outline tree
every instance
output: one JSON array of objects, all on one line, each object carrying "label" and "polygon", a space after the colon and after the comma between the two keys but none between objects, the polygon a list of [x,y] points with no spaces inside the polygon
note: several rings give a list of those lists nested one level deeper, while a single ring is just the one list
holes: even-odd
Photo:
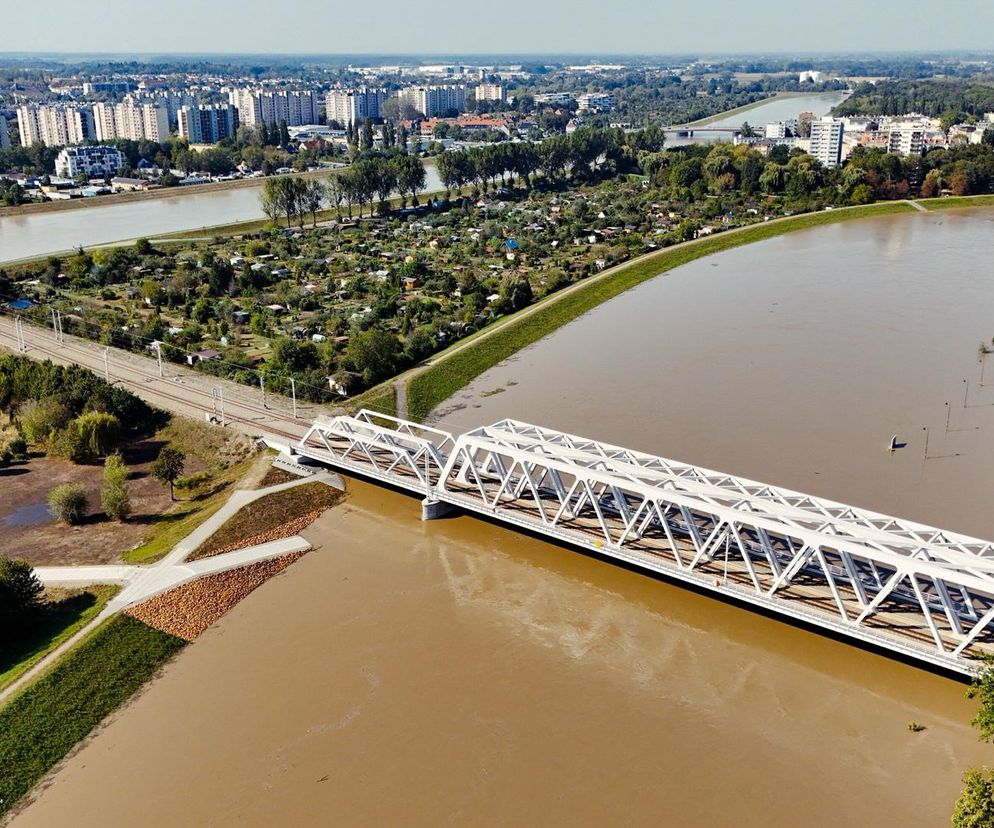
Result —
[{"label": "tree", "polygon": [[90,411],[81,415],[70,425],[77,430],[84,450],[89,458],[103,457],[113,450],[120,438],[121,432],[120,422],[115,415],[97,411]]},{"label": "tree", "polygon": [[54,488],[49,494],[48,501],[49,507],[54,516],[68,525],[74,525],[79,523],[85,515],[88,507],[87,497],[85,488],[79,484],[63,484]]},{"label": "tree", "polygon": [[994,657],[987,655],[983,668],[975,676],[966,694],[969,699],[978,698],[980,705],[977,713],[970,723],[979,730],[980,739],[988,742],[994,740]]},{"label": "tree", "polygon": [[161,450],[156,460],[151,464],[150,469],[151,475],[164,484],[168,484],[170,488],[170,497],[174,500],[174,483],[182,474],[185,463],[185,456],[176,448],[169,446],[165,446]]},{"label": "tree", "polygon": [[304,212],[310,213],[312,218],[312,225],[316,227],[316,214],[321,208],[326,196],[326,191],[324,186],[320,181],[314,180],[303,182],[301,197],[301,204]]},{"label": "tree", "polygon": [[402,155],[393,159],[397,187],[402,194],[410,194],[412,198],[412,203],[416,206],[418,202],[417,193],[425,188],[426,182],[426,172],[423,162],[415,156],[407,155]]},{"label": "tree", "polygon": [[122,521],[131,511],[130,498],[125,484],[128,474],[128,470],[119,452],[107,456],[104,467],[103,484],[101,491],[101,504],[104,511],[110,517]]},{"label": "tree", "polygon": [[0,556],[0,642],[17,640],[34,619],[41,607],[41,598],[44,588],[31,566],[23,561]]},{"label": "tree", "polygon": [[386,331],[376,328],[372,328],[351,338],[345,353],[345,362],[349,364],[354,372],[360,374],[365,385],[370,386],[393,375],[396,369],[401,347],[397,337]]},{"label": "tree", "polygon": [[963,776],[964,789],[957,801],[951,821],[952,828],[994,828],[994,773],[988,768],[972,768]]},{"label": "tree", "polygon": [[372,119],[365,118],[362,123],[360,134],[360,149],[364,151],[372,150],[374,143]]}]

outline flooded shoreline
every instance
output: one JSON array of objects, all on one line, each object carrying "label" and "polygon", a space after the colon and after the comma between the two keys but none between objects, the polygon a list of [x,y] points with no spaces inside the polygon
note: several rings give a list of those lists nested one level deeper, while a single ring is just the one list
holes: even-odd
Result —
[{"label": "flooded shoreline", "polygon": [[[455,432],[511,417],[984,538],[994,539],[994,515],[987,496],[994,479],[987,460],[994,449],[994,367],[978,354],[978,345],[994,336],[994,273],[986,265],[994,250],[994,210],[975,209],[961,212],[875,217],[793,233],[716,254],[677,268],[608,302],[486,372],[433,413],[432,419]],[[908,446],[896,452],[887,451],[893,435]]]}]

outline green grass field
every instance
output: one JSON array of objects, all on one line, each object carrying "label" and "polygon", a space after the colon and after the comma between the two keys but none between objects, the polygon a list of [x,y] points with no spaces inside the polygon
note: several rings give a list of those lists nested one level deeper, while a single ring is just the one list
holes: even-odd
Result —
[{"label": "green grass field", "polygon": [[655,276],[699,258],[739,246],[799,230],[865,217],[908,212],[914,209],[909,204],[892,202],[806,214],[756,225],[676,246],[641,257],[614,270],[606,277],[592,279],[582,287],[560,297],[553,296],[534,312],[516,321],[512,318],[488,336],[438,362],[411,379],[407,387],[408,417],[422,422],[433,409],[488,369],[604,302]]},{"label": "green grass field", "polygon": [[158,631],[128,616],[116,616],[98,629],[94,635],[58,663],[51,671],[20,694],[0,710],[0,816],[9,811],[57,763],[110,713],[121,705],[185,644],[183,640]]},{"label": "green grass field", "polygon": [[16,645],[0,650],[0,691],[8,686],[97,616],[107,603],[119,590],[119,586],[99,585],[76,591],[48,602],[48,613],[32,634]]}]

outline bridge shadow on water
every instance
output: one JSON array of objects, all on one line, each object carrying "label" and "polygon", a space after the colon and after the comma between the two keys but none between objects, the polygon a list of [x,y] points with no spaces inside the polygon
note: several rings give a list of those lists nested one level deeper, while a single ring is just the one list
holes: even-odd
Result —
[{"label": "bridge shadow on water", "polygon": [[[509,533],[523,535],[546,545],[555,547],[689,592],[700,596],[822,637],[931,674],[967,685],[970,679],[960,673],[930,664],[901,653],[838,633],[826,628],[744,601],[729,593],[719,593],[612,556],[592,548],[579,546],[523,527],[513,526],[496,517],[453,507],[451,511],[433,520],[452,520],[463,517],[469,517]],[[409,490],[351,470],[347,473],[336,469],[346,482],[353,478],[403,496],[410,501],[413,510],[419,510],[422,498]]]}]

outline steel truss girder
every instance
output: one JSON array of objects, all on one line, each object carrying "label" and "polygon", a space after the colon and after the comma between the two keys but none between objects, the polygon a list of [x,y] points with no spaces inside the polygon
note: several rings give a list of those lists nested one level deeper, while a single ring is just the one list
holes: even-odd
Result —
[{"label": "steel truss girder", "polygon": [[507,420],[460,435],[365,411],[354,416],[318,420],[297,447],[300,452],[345,469],[363,472],[462,507],[584,547],[592,546],[612,556],[689,581],[940,665],[967,672],[991,642],[983,639],[994,621],[994,547],[989,542],[538,426]]}]

